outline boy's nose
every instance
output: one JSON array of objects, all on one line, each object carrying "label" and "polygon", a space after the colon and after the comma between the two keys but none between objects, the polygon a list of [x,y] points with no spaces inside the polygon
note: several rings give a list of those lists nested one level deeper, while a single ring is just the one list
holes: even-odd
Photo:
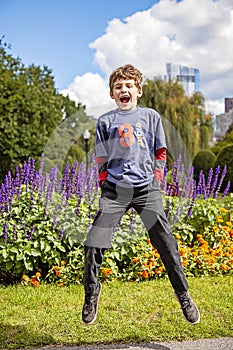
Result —
[{"label": "boy's nose", "polygon": [[123,92],[127,91],[127,87],[123,85],[121,91]]}]

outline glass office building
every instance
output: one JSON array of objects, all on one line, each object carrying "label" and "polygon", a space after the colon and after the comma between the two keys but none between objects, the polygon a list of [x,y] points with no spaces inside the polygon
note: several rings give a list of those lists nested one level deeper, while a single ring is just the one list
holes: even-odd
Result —
[{"label": "glass office building", "polygon": [[182,85],[185,91],[186,95],[190,96],[194,93],[199,91],[199,84],[200,80],[199,75],[199,69],[195,68],[192,68],[185,66],[169,63],[166,64],[166,69],[167,73],[166,80],[168,81],[177,79]]}]

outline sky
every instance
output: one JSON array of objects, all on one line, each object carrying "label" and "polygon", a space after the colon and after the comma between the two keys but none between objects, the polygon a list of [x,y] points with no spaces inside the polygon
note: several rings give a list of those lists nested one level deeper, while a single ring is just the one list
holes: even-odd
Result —
[{"label": "sky", "polygon": [[120,0],[116,1],[102,0],[65,0],[0,0],[0,36],[5,35],[4,40],[11,45],[10,53],[15,57],[19,57],[26,66],[32,64],[49,67],[52,71],[57,90],[72,99],[86,105],[88,115],[100,114],[104,108],[108,109],[111,102],[109,95],[108,80],[109,74],[117,67],[126,63],[131,63],[141,70],[144,78],[152,79],[156,76],[163,77],[166,73],[166,63],[170,62],[200,69],[200,89],[206,101],[206,111],[215,114],[224,113],[224,97],[233,97],[233,0],[159,0]]}]

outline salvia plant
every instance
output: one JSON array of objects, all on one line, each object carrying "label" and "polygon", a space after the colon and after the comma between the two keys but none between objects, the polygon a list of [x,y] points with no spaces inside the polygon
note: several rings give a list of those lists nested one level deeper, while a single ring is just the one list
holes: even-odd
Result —
[{"label": "salvia plant", "polygon": [[[65,259],[72,250],[72,257],[76,251],[80,254],[78,248],[82,243],[89,228],[97,212],[99,188],[98,179],[98,170],[93,156],[90,163],[90,167],[86,169],[85,164],[77,162],[73,165],[66,164],[60,179],[59,170],[56,166],[48,173],[43,173],[44,159],[43,156],[38,169],[36,169],[35,160],[30,158],[20,167],[16,167],[14,176],[9,171],[0,187],[0,253],[1,279],[17,279],[26,271],[33,271],[37,269],[45,273],[55,264],[59,264],[61,260]],[[163,182],[161,188],[163,195],[165,211],[170,223],[175,226],[183,217],[190,218],[197,199],[201,198],[205,200],[209,198],[225,197],[229,191],[230,183],[222,190],[222,183],[227,170],[219,167],[210,170],[207,179],[201,171],[198,182],[194,180],[192,166],[186,172],[180,156],[174,163],[172,169],[165,168]],[[131,231],[136,227],[137,232],[139,223],[138,217],[134,210],[130,210],[125,219],[122,220],[117,229],[122,233],[122,231]]]}]

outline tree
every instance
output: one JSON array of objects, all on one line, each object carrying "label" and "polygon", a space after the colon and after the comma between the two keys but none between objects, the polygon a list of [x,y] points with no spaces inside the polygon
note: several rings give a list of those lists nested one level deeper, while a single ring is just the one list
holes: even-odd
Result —
[{"label": "tree", "polygon": [[[155,109],[173,125],[183,140],[192,158],[201,148],[205,148],[208,143],[212,129],[211,122],[211,115],[205,115],[204,102],[204,98],[201,93],[196,93],[189,97],[185,95],[185,92],[181,84],[177,81],[164,82],[162,79],[154,78],[154,80],[146,80],[143,85],[143,94],[139,102],[144,106],[150,107]],[[165,133],[168,140],[169,138],[169,133]]]},{"label": "tree", "polygon": [[26,68],[19,58],[15,58],[8,53],[9,47],[1,38],[0,43],[0,179],[3,179],[8,170],[14,171],[16,165],[21,164],[30,157],[39,160],[42,154],[47,141],[59,124],[66,118],[75,113],[81,112],[83,116],[83,123],[87,123],[88,119],[85,113],[85,107],[80,104],[77,107],[74,102],[58,93],[56,90],[51,70],[47,67],[38,67],[33,64]]}]

